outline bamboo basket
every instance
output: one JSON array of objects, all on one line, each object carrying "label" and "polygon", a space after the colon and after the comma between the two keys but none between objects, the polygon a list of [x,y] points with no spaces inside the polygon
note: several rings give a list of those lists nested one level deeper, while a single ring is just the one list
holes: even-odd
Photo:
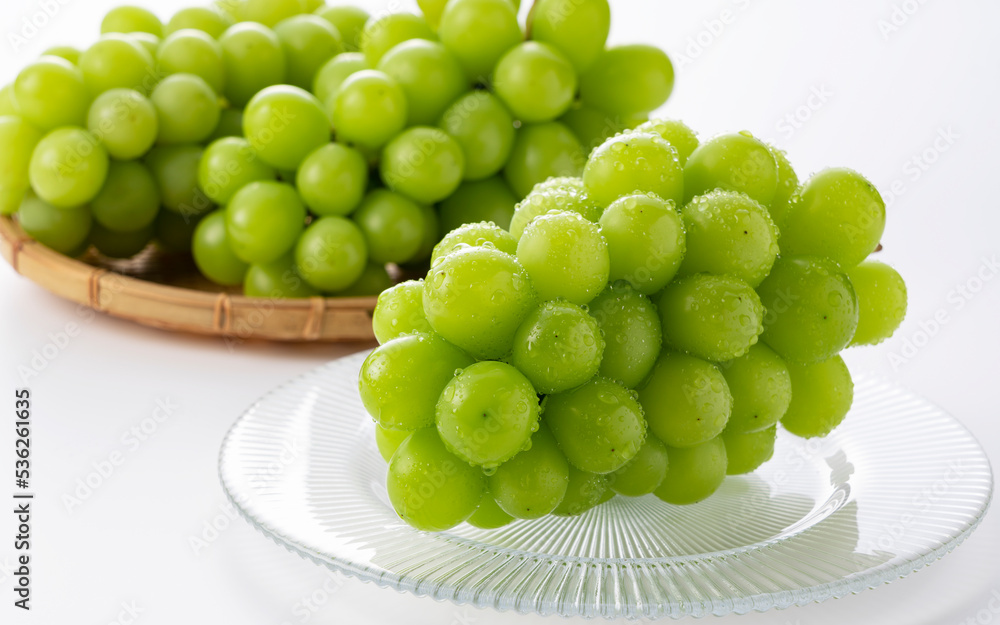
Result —
[{"label": "bamboo basket", "polygon": [[110,261],[91,252],[79,260],[64,256],[34,241],[8,216],[0,219],[0,254],[17,272],[58,296],[115,317],[170,331],[219,336],[240,340],[264,340],[290,342],[350,342],[374,340],[371,321],[377,297],[286,299],[252,298],[224,290],[201,277],[188,256],[167,254],[151,246],[135,258],[122,261]]}]

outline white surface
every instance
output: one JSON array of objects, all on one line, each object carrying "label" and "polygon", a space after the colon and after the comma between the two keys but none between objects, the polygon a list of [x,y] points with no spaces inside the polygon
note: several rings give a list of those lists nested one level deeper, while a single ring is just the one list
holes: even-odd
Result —
[{"label": "white surface", "polygon": [[[1,266],[0,274],[0,415],[0,498],[7,502],[11,491],[13,390],[23,385],[17,372],[72,322],[81,329],[27,384],[34,395],[34,610],[27,616],[12,608],[11,577],[0,571],[0,623],[131,623],[130,605],[142,610],[134,622],[151,624],[194,623],[530,623],[543,619],[462,608],[387,591],[327,573],[266,541],[225,507],[215,471],[217,447],[230,424],[257,396],[286,379],[347,352],[350,348],[243,345],[230,349],[220,340],[180,337],[99,316],[93,319]],[[847,165],[866,173],[885,192],[897,183],[897,198],[890,204],[884,258],[898,267],[910,285],[910,313],[900,333],[882,346],[850,353],[852,370],[882,373],[934,400],[968,425],[995,460],[1000,459],[1000,431],[996,382],[1000,364],[1000,280],[983,260],[1000,256],[1000,218],[993,190],[1000,136],[996,115],[1000,4],[984,2],[851,1],[832,3],[744,0],[696,2],[616,0],[614,41],[649,41],[667,48],[678,66],[678,87],[664,114],[684,118],[705,135],[744,127],[785,147],[801,175],[828,165]],[[907,579],[860,595],[803,608],[731,619],[742,623],[823,624],[1000,622],[1000,516],[994,509],[977,533],[951,556]],[[10,81],[19,67],[51,44],[92,42],[110,0],[8,0],[0,5],[0,81]],[[69,510],[62,499],[115,451],[124,460],[82,504]],[[54,18],[16,52],[9,37],[44,4],[60,6]],[[784,116],[809,103],[812,90],[825,93],[800,128],[778,127]],[[142,441],[130,432],[151,424],[158,400],[178,407]],[[11,563],[12,514],[0,514],[0,562]],[[878,21],[891,20],[896,6],[898,30],[883,36]],[[922,329],[935,317],[948,319],[930,339]],[[935,162],[922,172],[912,164],[926,149]],[[957,138],[936,150],[935,138],[949,129]],[[909,343],[922,345],[900,365],[889,357],[905,354]],[[161,14],[182,4],[166,0],[154,3]],[[193,539],[209,543],[196,550]]]}]

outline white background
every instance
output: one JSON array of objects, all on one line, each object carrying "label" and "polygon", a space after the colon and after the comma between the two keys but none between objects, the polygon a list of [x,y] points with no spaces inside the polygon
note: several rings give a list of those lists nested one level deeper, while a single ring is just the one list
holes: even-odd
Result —
[{"label": "white background", "polygon": [[[910,314],[897,336],[879,347],[850,353],[852,370],[886,375],[948,409],[975,433],[995,461],[1000,458],[997,387],[1000,370],[1000,280],[984,261],[1000,253],[1000,207],[996,199],[1000,129],[997,122],[1000,4],[983,0],[857,0],[817,3],[770,0],[615,0],[613,41],[656,43],[669,51],[678,67],[677,90],[663,113],[683,118],[706,135],[745,128],[786,148],[802,176],[823,166],[846,165],[866,173],[884,192],[893,188],[883,257],[899,269],[910,285]],[[141,612],[135,622],[151,624],[198,623],[537,623],[543,619],[438,604],[332,575],[280,549],[237,520],[230,520],[216,474],[216,450],[230,423],[256,398],[274,385],[355,348],[249,344],[230,349],[220,340],[176,336],[103,317],[91,318],[1,266],[0,284],[0,416],[12,422],[13,389],[24,385],[17,372],[72,322],[82,329],[27,385],[33,391],[35,429],[34,610],[27,616],[12,609],[11,575],[0,571],[0,622],[99,624],[132,622],[126,604]],[[1000,622],[1000,515],[994,510],[970,540],[942,561],[906,579],[860,595],[807,607],[725,620],[744,623],[850,624]],[[4,0],[0,5],[0,82],[10,81],[21,66],[50,45],[92,43],[111,0],[51,0],[57,14],[16,50],[9,38],[45,4],[36,0]],[[78,506],[69,511],[62,499],[115,451],[124,461]],[[0,425],[0,496],[6,500],[12,455],[12,424]],[[176,406],[172,416],[136,447],[130,431],[150,422],[158,401]],[[0,563],[11,564],[13,523],[6,504],[0,504]],[[142,1],[165,17],[182,3]],[[210,542],[196,553],[193,536]],[[948,322],[936,328],[928,321],[944,315]],[[798,113],[797,128],[783,118]]]}]

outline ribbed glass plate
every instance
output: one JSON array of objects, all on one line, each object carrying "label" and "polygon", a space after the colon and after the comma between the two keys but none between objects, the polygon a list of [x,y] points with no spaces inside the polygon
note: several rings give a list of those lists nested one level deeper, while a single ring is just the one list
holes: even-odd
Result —
[{"label": "ribbed glass plate", "polygon": [[620,497],[579,517],[522,521],[488,532],[465,526],[440,534],[418,532],[399,520],[388,503],[384,486],[385,466],[373,443],[373,426],[357,395],[357,373],[366,354],[358,354],[329,364],[287,384],[263,398],[236,422],[221,448],[220,475],[228,496],[254,526],[287,548],[326,566],[380,585],[440,599],[521,612],[628,618],[741,613],[800,605],[857,592],[903,577],[947,554],[970,534],[986,512],[992,492],[992,476],[986,454],[968,431],[938,407],[880,380],[857,380],[855,406],[843,425],[823,441],[806,441],[780,433],[774,459],[753,475],[728,478],[718,493],[696,506],[674,507],[651,497],[627,500]]}]

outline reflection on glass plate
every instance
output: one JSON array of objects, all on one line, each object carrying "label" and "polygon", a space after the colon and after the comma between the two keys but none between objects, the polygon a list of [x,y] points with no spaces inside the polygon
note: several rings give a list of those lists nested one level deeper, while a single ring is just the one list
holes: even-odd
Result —
[{"label": "reflection on glass plate", "polygon": [[458,602],[523,612],[629,618],[740,613],[799,605],[858,592],[904,576],[942,557],[970,534],[986,512],[992,492],[992,475],[985,453],[967,430],[937,407],[880,380],[858,380],[854,408],[842,427],[824,440],[806,441],[780,433],[774,459],[753,475],[728,479],[717,494],[697,505],[676,508],[650,496],[634,499],[617,498],[579,517],[520,521],[499,530],[480,530],[465,526],[440,534],[418,532],[399,520],[388,503],[384,486],[385,465],[374,447],[373,426],[357,395],[357,373],[366,354],[359,354],[329,364],[287,384],[263,398],[236,422],[222,447],[219,470],[226,493],[252,524],[285,547],[317,562],[379,585]]}]

